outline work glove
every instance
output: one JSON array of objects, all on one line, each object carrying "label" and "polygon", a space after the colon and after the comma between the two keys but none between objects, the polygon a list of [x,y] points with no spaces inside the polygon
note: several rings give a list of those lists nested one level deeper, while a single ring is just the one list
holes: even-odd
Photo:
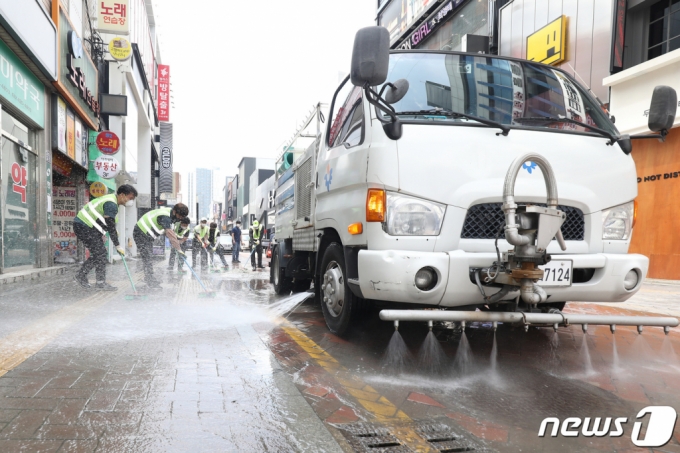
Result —
[{"label": "work glove", "polygon": [[186,254],[183,250],[179,249],[175,249],[178,254],[183,258],[186,259]]},{"label": "work glove", "polygon": [[260,245],[260,240],[257,240],[256,243],[256,245]]},{"label": "work glove", "polygon": [[125,257],[125,252],[123,248],[119,246],[117,246],[116,249],[118,253],[121,257]]}]

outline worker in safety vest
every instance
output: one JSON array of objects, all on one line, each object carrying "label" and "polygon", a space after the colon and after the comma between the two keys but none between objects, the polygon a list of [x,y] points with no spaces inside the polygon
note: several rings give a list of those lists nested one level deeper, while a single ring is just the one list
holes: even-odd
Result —
[{"label": "worker in safety vest", "polygon": [[[177,237],[180,244],[180,247],[183,252],[186,252],[187,247],[186,243],[189,237],[190,231],[190,221],[188,217],[183,219],[178,223],[174,226],[173,230]],[[173,270],[174,266],[175,259],[177,254],[175,249],[171,249],[170,254],[169,261],[168,270]],[[178,263],[178,270],[181,271],[183,270],[184,261],[181,258],[177,259]]]},{"label": "worker in safety vest", "polygon": [[217,254],[220,258],[224,268],[226,270],[228,267],[226,260],[224,256],[226,252],[220,243],[220,233],[217,229],[217,223],[211,221],[209,231],[207,237],[209,244],[208,253],[210,253],[211,260],[213,260],[213,266],[214,264],[214,255]]},{"label": "worker in safety vest", "polygon": [[107,250],[104,245],[103,236],[107,231],[120,256],[124,256],[125,252],[119,243],[116,227],[118,212],[118,206],[132,206],[137,195],[137,191],[132,185],[120,185],[115,194],[104,195],[89,202],[79,211],[73,222],[73,229],[76,236],[90,252],[90,256],[83,264],[81,268],[74,276],[75,281],[83,287],[88,289],[91,287],[87,276],[94,266],[96,275],[96,282],[95,289],[111,291],[118,289],[106,283]]},{"label": "worker in safety vest", "polygon": [[251,254],[251,264],[254,272],[256,270],[255,259],[255,254],[257,254],[257,258],[258,268],[263,269],[262,262],[262,247],[261,243],[263,230],[263,226],[256,219],[250,228],[249,240],[251,249],[255,246],[255,252]]},{"label": "worker in safety vest", "polygon": [[160,282],[154,278],[152,256],[153,243],[156,238],[164,233],[169,240],[172,247],[175,251],[183,257],[185,257],[184,253],[181,249],[180,244],[175,233],[172,228],[172,223],[179,222],[187,216],[189,211],[186,205],[179,203],[172,208],[161,208],[149,211],[140,218],[133,231],[133,236],[143,263],[145,277],[145,281],[150,288],[160,288]]},{"label": "worker in safety vest", "polygon": [[201,269],[206,270],[208,265],[207,250],[209,244],[207,237],[209,230],[207,223],[207,218],[204,217],[200,219],[200,223],[194,229],[194,235],[192,247],[192,265],[195,270],[197,267],[197,257],[200,251],[201,259]]}]

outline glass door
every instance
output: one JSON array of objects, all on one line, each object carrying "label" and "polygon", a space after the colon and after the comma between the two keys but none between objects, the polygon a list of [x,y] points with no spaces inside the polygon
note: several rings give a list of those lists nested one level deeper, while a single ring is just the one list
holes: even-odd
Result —
[{"label": "glass door", "polygon": [[2,245],[0,267],[3,272],[14,270],[21,268],[34,267],[37,263],[37,247],[38,243],[37,232],[37,199],[36,156],[31,152],[30,148],[18,139],[3,131],[0,144],[0,226],[2,230],[1,243]]}]

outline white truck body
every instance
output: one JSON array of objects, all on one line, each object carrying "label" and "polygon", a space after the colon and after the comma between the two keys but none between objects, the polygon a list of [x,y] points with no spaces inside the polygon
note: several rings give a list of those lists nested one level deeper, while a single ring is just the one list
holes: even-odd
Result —
[{"label": "white truck body", "polygon": [[[276,242],[279,250],[273,252],[272,281],[280,287],[282,279],[307,289],[312,278],[323,306],[327,268],[323,267],[325,249],[333,242],[344,249],[343,277],[355,298],[436,307],[482,306],[488,302],[471,276],[471,269],[488,268],[497,260],[495,237],[465,233],[473,213],[482,224],[490,211],[478,211],[480,206],[501,212],[504,179],[512,161],[529,152],[541,154],[553,167],[561,206],[570,211],[567,223],[578,230],[567,238],[564,252],[554,239],[547,250],[553,260],[571,266],[569,278],[559,284],[544,284],[549,304],[571,301],[623,302],[637,292],[647,272],[649,261],[644,255],[628,253],[632,230],[621,239],[602,239],[606,210],[633,202],[637,195],[636,169],[632,157],[610,139],[586,129],[568,131],[552,127],[526,127],[516,122],[506,136],[497,129],[471,120],[447,121],[437,115],[403,119],[403,134],[398,140],[389,139],[383,127],[384,118],[357,86],[353,95],[360,97],[353,112],[362,111],[350,121],[361,120],[362,132],[355,134],[352,143],[329,143],[329,135],[338,134],[327,122],[314,143],[279,180],[277,192]],[[385,222],[367,221],[367,194],[370,189],[382,189],[388,194],[406,195],[444,206],[443,218],[438,234],[418,236],[390,234]],[[519,204],[538,204],[546,202],[546,184],[540,169],[529,162],[519,171],[514,195]],[[414,282],[418,270],[431,267],[437,274],[435,286],[421,291]],[[498,245],[501,253],[513,249],[501,233]],[[638,275],[633,287],[624,281],[631,270]],[[582,100],[591,104],[597,102],[580,86]],[[502,301],[519,300],[519,291],[509,292]],[[350,234],[348,227],[361,223],[361,234]],[[440,52],[469,61],[477,57]],[[294,200],[283,210],[284,192]],[[334,99],[336,114],[344,99]],[[566,85],[579,86],[567,74]],[[499,291],[492,286],[487,288],[487,296]],[[410,90],[417,90],[412,79]],[[611,122],[607,125],[618,135]]]}]

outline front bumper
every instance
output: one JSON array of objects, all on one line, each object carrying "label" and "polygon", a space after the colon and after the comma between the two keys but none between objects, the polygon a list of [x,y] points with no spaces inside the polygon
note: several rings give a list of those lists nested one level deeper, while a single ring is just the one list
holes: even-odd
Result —
[{"label": "front bumper", "polygon": [[[495,253],[471,253],[458,250],[449,252],[415,252],[391,250],[378,251],[370,250],[361,250],[358,255],[358,266],[359,284],[363,298],[396,302],[415,303],[448,307],[485,303],[476,285],[470,281],[469,272],[470,268],[489,267],[496,259]],[[647,257],[637,254],[601,254],[554,255],[554,259],[566,259],[573,260],[573,269],[584,268],[594,269],[594,274],[587,283],[574,283],[569,287],[544,287],[549,297],[548,302],[584,301],[601,302],[624,302],[637,292],[647,273],[649,262]],[[432,290],[422,291],[415,287],[414,281],[416,272],[424,267],[430,267],[436,270],[438,281]],[[638,284],[631,290],[626,290],[623,285],[624,277],[632,269],[637,270],[640,276]],[[485,287],[486,295],[492,295],[496,290],[491,287]],[[510,293],[507,298],[514,297],[517,293]]]}]

